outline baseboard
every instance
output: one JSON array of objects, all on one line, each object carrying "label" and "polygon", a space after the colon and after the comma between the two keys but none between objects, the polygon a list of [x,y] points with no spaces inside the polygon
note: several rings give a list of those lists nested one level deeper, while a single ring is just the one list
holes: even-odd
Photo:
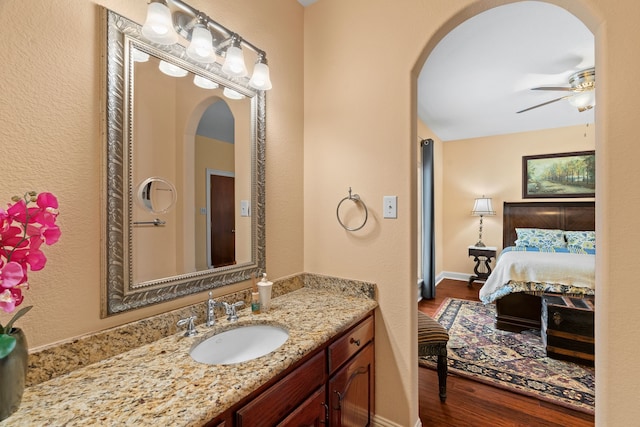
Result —
[{"label": "baseboard", "polygon": [[458,280],[468,282],[468,281],[471,276],[471,274],[466,273],[448,272],[444,271],[438,276],[443,278],[441,280],[445,278],[447,279]]},{"label": "baseboard", "polygon": [[[435,286],[437,287],[439,283],[445,279],[459,280],[461,281],[468,282],[471,275],[466,273],[447,272],[443,272],[436,276],[436,281]],[[422,300],[422,295],[420,286],[418,283],[417,290],[417,300],[418,302]]]},{"label": "baseboard", "polygon": [[[374,415],[373,418],[372,423],[373,427],[404,427],[401,425],[393,422],[377,415]],[[422,424],[420,419],[418,419],[414,427],[422,427]]]}]

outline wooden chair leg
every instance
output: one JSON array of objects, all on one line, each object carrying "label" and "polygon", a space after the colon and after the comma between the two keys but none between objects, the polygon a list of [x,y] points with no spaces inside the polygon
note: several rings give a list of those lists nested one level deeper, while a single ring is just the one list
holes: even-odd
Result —
[{"label": "wooden chair leg", "polygon": [[440,354],[437,361],[437,368],[439,384],[439,396],[442,403],[445,403],[446,399],[446,387],[448,367],[447,366],[447,357],[446,352],[444,355]]}]

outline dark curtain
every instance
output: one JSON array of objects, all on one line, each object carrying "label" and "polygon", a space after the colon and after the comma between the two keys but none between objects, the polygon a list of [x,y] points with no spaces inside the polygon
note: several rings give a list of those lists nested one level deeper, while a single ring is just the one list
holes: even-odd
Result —
[{"label": "dark curtain", "polygon": [[422,216],[422,266],[423,276],[421,282],[421,296],[426,299],[431,299],[435,298],[436,291],[435,282],[435,248],[434,225],[434,203],[433,162],[434,144],[432,139],[425,139],[421,141],[422,149],[422,175],[423,179],[422,194],[423,203]]}]

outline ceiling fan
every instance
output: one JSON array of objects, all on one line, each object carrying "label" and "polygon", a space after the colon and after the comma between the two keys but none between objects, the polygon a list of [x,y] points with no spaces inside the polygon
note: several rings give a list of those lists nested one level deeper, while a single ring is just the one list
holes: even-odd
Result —
[{"label": "ceiling fan", "polygon": [[540,107],[568,98],[569,103],[575,107],[581,112],[586,111],[594,107],[595,103],[595,68],[593,67],[572,74],[569,78],[569,87],[558,86],[554,87],[539,87],[531,88],[531,90],[550,91],[567,91],[572,93],[528,108],[519,111],[516,113],[522,113]]}]

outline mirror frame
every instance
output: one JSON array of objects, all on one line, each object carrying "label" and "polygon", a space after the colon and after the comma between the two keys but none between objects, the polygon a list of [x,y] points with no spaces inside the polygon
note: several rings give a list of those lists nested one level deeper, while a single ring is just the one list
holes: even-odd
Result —
[{"label": "mirror frame", "polygon": [[[140,34],[141,26],[106,8],[101,8],[106,36],[106,78],[105,145],[103,210],[105,217],[103,221],[103,280],[101,298],[101,318],[250,279],[252,274],[258,274],[265,270],[265,121],[266,107],[264,91],[257,91],[248,86],[248,78],[236,79],[227,78],[220,70],[220,64],[216,63],[204,66],[190,59],[182,45],[163,46],[148,41]],[[132,79],[133,69],[131,46],[146,53],[172,62],[191,72],[212,80],[252,98],[251,134],[252,154],[251,163],[252,175],[251,260],[246,263],[178,275],[140,283],[133,283],[132,237],[132,207],[137,189],[132,181],[133,155],[133,136],[132,106],[134,83]]]}]

